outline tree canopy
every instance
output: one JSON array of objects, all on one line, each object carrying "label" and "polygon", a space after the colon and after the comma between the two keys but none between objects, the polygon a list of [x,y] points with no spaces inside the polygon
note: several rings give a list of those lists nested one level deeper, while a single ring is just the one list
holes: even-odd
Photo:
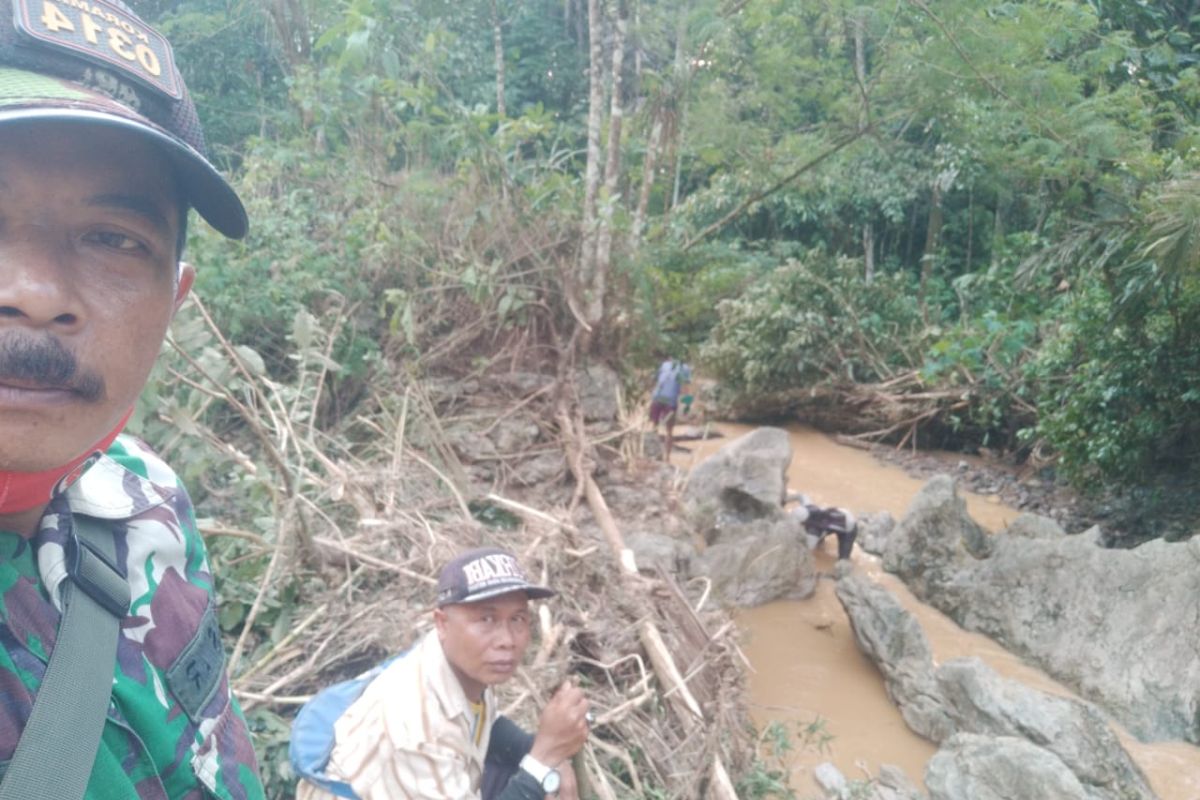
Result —
[{"label": "tree canopy", "polygon": [[584,329],[590,351],[643,360],[666,344],[687,347],[734,398],[792,397],[774,412],[803,414],[794,390],[824,387],[847,393],[906,377],[909,394],[943,398],[885,434],[965,447],[988,446],[1054,464],[1081,486],[1122,484],[1195,468],[1200,435],[1196,276],[1200,10],[1192,0],[996,0],[828,0],[802,4],[767,0],[469,0],[465,2],[148,0],[135,5],[171,36],[205,122],[214,159],[237,175],[255,224],[249,241],[231,245],[198,229],[189,251],[202,268],[199,289],[232,339],[263,354],[267,371],[286,375],[295,314],[342,314],[324,414],[346,414],[382,364],[431,363],[448,337],[483,340],[499,331]]}]

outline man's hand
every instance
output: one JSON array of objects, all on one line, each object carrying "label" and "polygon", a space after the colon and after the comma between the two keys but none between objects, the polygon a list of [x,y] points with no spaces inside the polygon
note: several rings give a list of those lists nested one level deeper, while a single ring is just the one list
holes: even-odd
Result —
[{"label": "man's hand", "polygon": [[569,678],[556,692],[541,713],[538,728],[530,753],[537,761],[557,769],[580,749],[588,736],[589,728],[585,716],[589,707],[588,699],[580,689]]}]

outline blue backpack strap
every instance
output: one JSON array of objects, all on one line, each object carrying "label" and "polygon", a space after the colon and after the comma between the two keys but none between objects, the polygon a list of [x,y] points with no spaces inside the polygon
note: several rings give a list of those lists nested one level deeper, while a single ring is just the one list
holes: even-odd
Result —
[{"label": "blue backpack strap", "polygon": [[359,677],[332,685],[322,690],[304,705],[293,720],[289,745],[289,759],[295,774],[340,798],[360,800],[350,784],[328,777],[325,773],[336,742],[335,723],[363,693],[373,680],[395,661],[410,652],[406,651],[389,658]]}]

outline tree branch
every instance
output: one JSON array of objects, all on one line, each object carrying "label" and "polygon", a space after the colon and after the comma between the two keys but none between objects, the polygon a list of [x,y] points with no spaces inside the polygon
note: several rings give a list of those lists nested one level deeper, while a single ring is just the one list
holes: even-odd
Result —
[{"label": "tree branch", "polygon": [[684,244],[681,251],[686,252],[698,243],[722,228],[746,211],[749,207],[780,190],[863,136],[870,128],[863,128],[838,140],[828,149],[804,164],[796,170],[770,187],[749,197],[720,219],[703,229]]}]

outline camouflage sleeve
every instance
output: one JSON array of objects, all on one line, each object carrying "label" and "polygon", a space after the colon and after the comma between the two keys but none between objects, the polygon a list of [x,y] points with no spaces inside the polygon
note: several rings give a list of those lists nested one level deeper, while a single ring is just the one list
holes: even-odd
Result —
[{"label": "camouflage sleeve", "polygon": [[[156,683],[165,684],[166,693],[158,688],[158,709],[144,711],[149,731],[170,730],[175,736],[162,735],[173,751],[170,758],[164,751],[155,755],[156,764],[169,760],[172,768],[162,771],[164,786],[171,798],[193,798],[197,781],[211,796],[225,800],[260,800],[264,793],[247,723],[231,691],[218,618],[213,579],[190,499],[172,471],[144,445],[125,436],[109,454],[126,469],[140,476],[165,499],[128,520],[126,563],[134,598],[130,611],[131,623],[125,633],[141,640],[142,656],[155,667]],[[177,780],[176,772],[194,773],[195,781]],[[167,718],[156,728],[153,724],[163,712]],[[190,770],[177,770],[185,761]]]}]

